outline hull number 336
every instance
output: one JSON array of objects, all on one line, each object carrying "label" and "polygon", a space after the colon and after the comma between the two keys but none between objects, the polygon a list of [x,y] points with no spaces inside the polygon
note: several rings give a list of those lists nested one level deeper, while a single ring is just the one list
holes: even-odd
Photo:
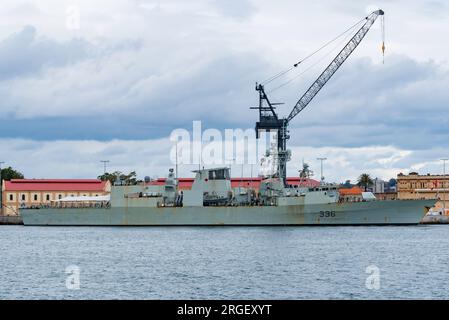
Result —
[{"label": "hull number 336", "polygon": [[319,213],[321,218],[328,217],[335,217],[336,213],[335,211],[320,211]]}]

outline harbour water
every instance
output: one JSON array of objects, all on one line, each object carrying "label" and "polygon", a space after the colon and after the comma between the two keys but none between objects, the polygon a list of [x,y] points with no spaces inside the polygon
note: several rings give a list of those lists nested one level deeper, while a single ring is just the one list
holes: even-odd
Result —
[{"label": "harbour water", "polygon": [[[443,225],[422,225],[418,226],[364,227],[157,227],[142,228],[0,226],[0,299],[315,299],[391,299],[426,299],[449,298],[449,228]],[[67,278],[73,276],[73,267],[79,271],[79,289],[67,284]]]}]

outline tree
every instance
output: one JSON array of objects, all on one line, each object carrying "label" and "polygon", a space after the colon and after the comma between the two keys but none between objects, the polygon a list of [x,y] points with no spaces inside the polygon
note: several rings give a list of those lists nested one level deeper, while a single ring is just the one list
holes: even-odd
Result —
[{"label": "tree", "polygon": [[367,191],[367,188],[372,185],[373,185],[373,181],[369,174],[364,173],[359,176],[357,185],[360,187],[364,187],[364,190]]},{"label": "tree", "polygon": [[117,171],[113,173],[109,173],[107,172],[102,175],[101,175],[96,178],[102,181],[110,181],[112,185],[114,183],[116,179],[118,174],[122,174],[121,173]]},{"label": "tree", "polygon": [[106,181],[110,181],[112,185],[113,184],[117,181],[118,176],[121,182],[122,180],[124,184],[129,185],[134,185],[138,183],[139,182],[137,179],[137,175],[135,171],[133,171],[128,174],[124,174],[120,171],[116,171],[112,173],[104,173],[104,174],[97,177],[99,180]]},{"label": "tree", "polygon": [[397,184],[397,180],[393,178],[392,177],[389,181],[389,187],[395,187]]},{"label": "tree", "polygon": [[126,175],[124,174],[120,175],[120,179],[126,184],[129,185],[133,185],[137,184],[137,175],[135,171],[133,171]]},{"label": "tree", "polygon": [[352,188],[352,185],[350,180],[346,180],[344,184],[343,185],[344,188],[348,188],[348,189]]},{"label": "tree", "polygon": [[15,170],[11,167],[6,167],[8,168],[3,168],[1,171],[1,176],[2,180],[20,179],[24,179],[24,175],[20,172],[16,170]]}]

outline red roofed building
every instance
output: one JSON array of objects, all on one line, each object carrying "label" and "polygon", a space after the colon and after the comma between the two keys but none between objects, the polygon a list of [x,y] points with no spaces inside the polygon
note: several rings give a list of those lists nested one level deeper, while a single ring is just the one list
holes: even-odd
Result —
[{"label": "red roofed building", "polygon": [[108,181],[102,181],[95,179],[14,179],[10,181],[3,181],[2,189],[3,195],[2,199],[4,205],[2,214],[7,215],[17,215],[19,209],[21,205],[30,206],[50,203],[52,201],[60,199],[67,196],[98,196],[110,194],[112,184]]},{"label": "red roofed building", "polygon": [[363,199],[362,192],[364,191],[359,187],[355,186],[351,188],[340,188],[339,191],[340,197],[346,201],[352,201],[350,202],[357,201],[362,201]]}]

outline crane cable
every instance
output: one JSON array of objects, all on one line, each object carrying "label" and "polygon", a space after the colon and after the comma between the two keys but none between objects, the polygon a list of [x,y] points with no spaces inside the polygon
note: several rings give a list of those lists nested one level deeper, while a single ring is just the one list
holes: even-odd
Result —
[{"label": "crane cable", "polygon": [[289,72],[295,68],[306,60],[310,58],[335,41],[353,29],[361,23],[367,19],[367,17],[365,17],[334,38],[323,45],[318,49],[313,52],[287,69],[278,73],[262,82],[263,83],[260,84],[265,85],[275,80]]},{"label": "crane cable", "polygon": [[351,34],[344,38],[335,46],[328,52],[319,59],[314,63],[305,69],[300,73],[283,83],[267,92],[271,93],[287,85],[306,73],[311,69],[318,65],[320,63],[332,53],[340,47],[343,43],[347,42],[348,38],[352,36]]},{"label": "crane cable", "polygon": [[[271,93],[287,85],[301,76],[317,65],[321,62],[335,50],[339,48],[342,43],[346,42],[347,39],[351,36],[352,36],[350,33],[349,35],[345,37],[334,47],[327,53],[314,63],[310,66],[297,75],[276,87],[267,92]],[[381,18],[381,30],[382,44],[381,48],[383,57],[382,56],[382,61],[384,65],[385,59],[385,24],[384,15],[382,15]],[[353,28],[357,25],[355,25],[351,28]],[[348,28],[347,33],[349,30]],[[304,58],[303,61],[305,60]]]}]

